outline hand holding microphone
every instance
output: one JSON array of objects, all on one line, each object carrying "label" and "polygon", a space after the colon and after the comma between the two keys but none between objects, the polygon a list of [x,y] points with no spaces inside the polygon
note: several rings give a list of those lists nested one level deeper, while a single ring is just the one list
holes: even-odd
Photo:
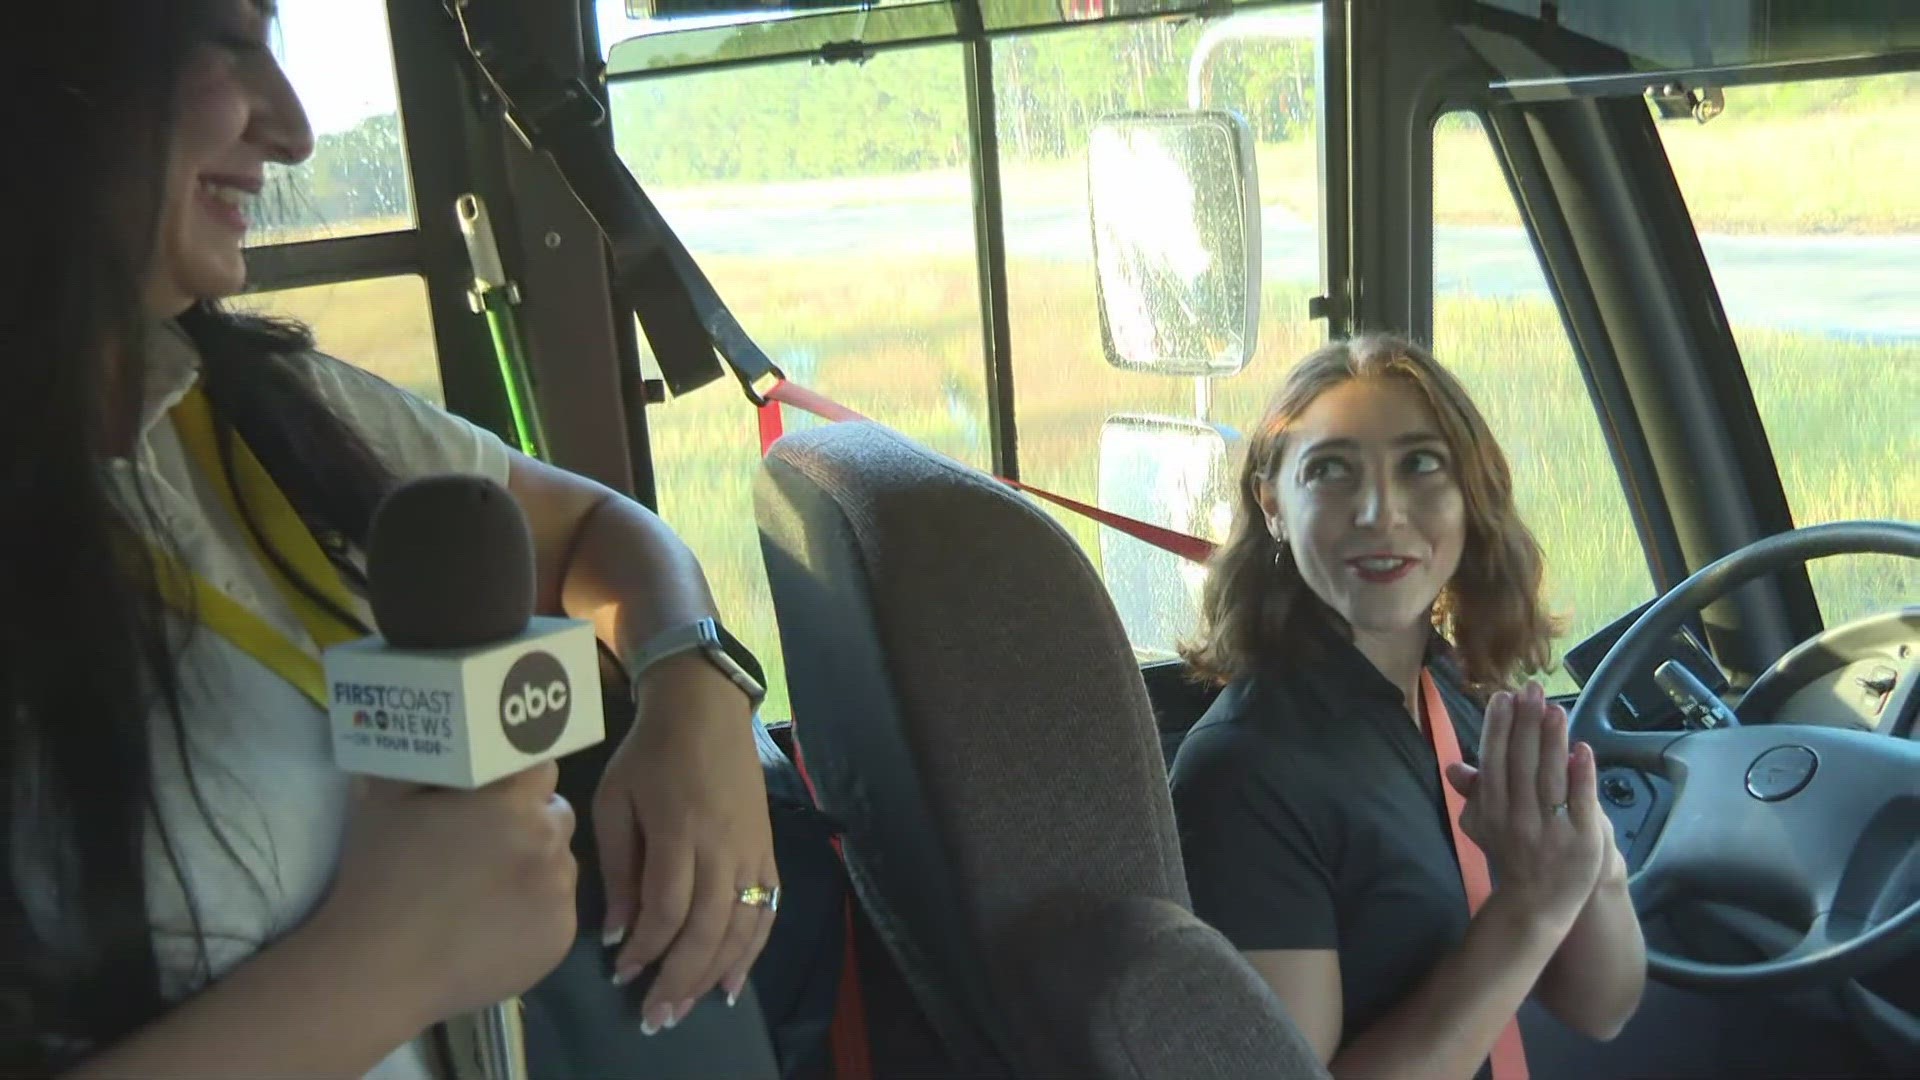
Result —
[{"label": "hand holding microphone", "polygon": [[508,1001],[550,973],[565,956],[576,935],[574,812],[556,792],[557,758],[603,739],[597,642],[590,623],[532,616],[536,586],[532,538],[525,516],[508,491],[480,477],[449,475],[415,480],[392,493],[375,513],[368,553],[370,599],[380,634],[329,649],[324,657],[336,762],[363,779],[336,884],[320,919],[349,931],[392,926],[389,964],[403,984],[423,987],[427,1025],[485,1006],[480,1054],[494,1080],[524,1076],[516,1003]]},{"label": "hand holding microphone", "polygon": [[381,779],[359,780],[340,866],[332,891],[313,921],[337,940],[365,940],[379,953],[370,962],[389,984],[376,989],[399,992],[419,1010],[416,1021],[421,1028],[490,1006],[524,992],[557,966],[575,939],[577,867],[569,847],[574,828],[574,810],[553,790],[558,768],[550,761],[472,792],[438,789]]}]

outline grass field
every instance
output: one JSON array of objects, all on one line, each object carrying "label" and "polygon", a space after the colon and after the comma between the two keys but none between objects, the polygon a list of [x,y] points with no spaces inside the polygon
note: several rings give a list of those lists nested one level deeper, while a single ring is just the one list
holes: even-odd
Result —
[{"label": "grass field", "polygon": [[[753,333],[796,377],[956,457],[985,467],[987,440],[973,269],[970,261],[775,263],[715,259],[706,268]],[[1550,557],[1550,595],[1571,620],[1574,639],[1651,595],[1650,579],[1604,444],[1555,311],[1548,304],[1454,297],[1439,300],[1436,322],[1437,352],[1467,382],[1511,457],[1523,508]],[[1891,515],[1920,519],[1920,471],[1911,468],[1913,404],[1920,401],[1920,348],[1851,344],[1796,333],[1742,333],[1748,370],[1800,523]],[[1190,384],[1111,370],[1101,358],[1091,284],[1055,265],[1017,264],[1012,268],[1015,380],[1023,477],[1068,495],[1095,497],[1099,424],[1118,410],[1190,415]],[[777,658],[778,643],[752,520],[750,485],[757,455],[753,415],[738,395],[721,386],[655,410],[653,433],[663,513],[699,553],[737,633],[765,658]],[[423,393],[437,393],[416,282],[389,280],[275,298],[274,308],[314,321],[324,345]],[[1888,560],[1861,558],[1818,562],[1814,579],[1830,622],[1920,598],[1920,572]],[[1244,374],[1218,384],[1215,418],[1247,430],[1289,362],[1312,345],[1310,324],[1269,316],[1257,359]],[[1298,311],[1305,296],[1270,288],[1268,312]],[[1097,559],[1094,526],[1064,515],[1061,520]],[[784,712],[784,681],[777,677],[771,714]]]},{"label": "grass field", "polygon": [[[754,337],[795,377],[957,458],[987,466],[987,429],[975,269],[970,259],[877,260],[852,252],[826,261],[702,258],[702,264]],[[1470,387],[1511,457],[1523,510],[1548,552],[1552,601],[1571,618],[1567,644],[1652,595],[1651,578],[1565,334],[1550,304],[1457,295],[1436,298],[1436,350]],[[1876,109],[1745,119],[1735,93],[1727,116],[1708,125],[1662,125],[1662,138],[1703,233],[1920,233],[1920,203],[1911,196],[1920,78],[1913,78]],[[1876,344],[1736,326],[1748,373],[1798,523],[1869,517],[1920,518],[1915,412],[1920,403],[1920,344]],[[1017,418],[1023,478],[1083,500],[1096,497],[1099,426],[1117,411],[1192,415],[1191,382],[1117,372],[1103,362],[1089,265],[1015,262],[1010,268]],[[729,621],[773,672],[772,716],[787,710],[775,625],[762,570],[749,492],[758,452],[754,417],[738,394],[723,384],[652,412],[653,445],[664,514],[701,556]],[[253,302],[312,322],[325,348],[435,399],[439,389],[421,282],[406,277],[276,294]],[[1451,123],[1435,134],[1435,221],[1442,225],[1517,225],[1513,204],[1480,130]],[[1268,286],[1259,354],[1246,372],[1216,384],[1214,419],[1248,430],[1292,361],[1317,342],[1301,290]],[[777,195],[826,210],[879,198],[968,199],[963,173],[655,192],[670,217],[675,205],[742,206]],[[1816,562],[1813,578],[1829,624],[1920,598],[1917,564],[1870,557]],[[1262,202],[1315,218],[1315,165],[1309,143],[1260,148]],[[1085,173],[1077,165],[1007,163],[1009,198],[1085,201]],[[1060,519],[1098,560],[1095,526],[1064,515]],[[355,223],[355,231],[408,226],[403,222]]]}]

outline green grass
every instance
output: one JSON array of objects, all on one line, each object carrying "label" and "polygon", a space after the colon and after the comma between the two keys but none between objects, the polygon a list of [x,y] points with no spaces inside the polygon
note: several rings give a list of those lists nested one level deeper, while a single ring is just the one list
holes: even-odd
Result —
[{"label": "green grass", "polygon": [[[971,263],[766,264],[711,260],[708,269],[748,326],[776,356],[809,356],[809,383],[951,455],[984,467],[987,460]],[[1612,465],[1556,313],[1547,303],[1458,298],[1439,301],[1436,348],[1472,391],[1511,458],[1521,505],[1550,558],[1550,596],[1570,620],[1569,643],[1652,595],[1651,580]],[[1903,403],[1920,402],[1920,349],[1844,344],[1806,334],[1743,334],[1751,377],[1800,523],[1873,516],[1920,517],[1920,472],[1892,467],[1913,445]],[[1073,497],[1095,498],[1099,425],[1113,411],[1191,414],[1190,384],[1115,371],[1101,357],[1090,285],[1052,266],[1015,264],[1012,271],[1015,388],[1023,478]],[[703,557],[729,616],[755,648],[770,656],[778,645],[751,516],[750,479],[757,454],[753,416],[736,395],[722,390],[677,401],[655,412],[652,429],[664,513]],[[1888,561],[1849,559],[1814,564],[1815,583],[1831,622],[1920,598],[1920,572]],[[1315,342],[1309,324],[1274,315],[1264,325],[1260,353],[1247,371],[1218,385],[1215,418],[1247,430],[1291,361]],[[1095,525],[1048,507],[1098,560]],[[1276,287],[1268,291],[1268,312],[1300,312],[1305,295]],[[964,407],[949,406],[948,390],[957,390]]]},{"label": "green grass", "polygon": [[[982,467],[988,462],[974,272],[970,261],[776,263],[713,259],[707,270],[754,335],[799,378],[948,454]],[[1551,601],[1571,619],[1568,643],[1651,596],[1650,576],[1558,316],[1547,303],[1451,297],[1436,305],[1436,351],[1468,384],[1511,459],[1523,512],[1548,552]],[[1800,524],[1874,516],[1920,519],[1920,470],[1913,469],[1912,405],[1920,399],[1920,346],[1867,345],[1796,333],[1744,331],[1740,334],[1750,379]],[[1011,268],[1016,396],[1023,477],[1083,500],[1096,496],[1099,425],[1114,411],[1190,415],[1191,384],[1115,371],[1101,357],[1091,283],[1055,265],[1017,263]],[[755,417],[737,394],[719,386],[654,410],[652,433],[663,513],[701,557],[728,620],[775,671],[771,715],[786,711],[777,635],[753,523],[750,482],[758,459]],[[324,347],[419,392],[438,397],[429,331],[416,278],[276,294],[272,309],[312,321]],[[1248,430],[1292,360],[1315,344],[1313,325],[1282,314],[1302,311],[1304,293],[1270,287],[1259,352],[1245,373],[1217,384],[1215,419]],[[1813,580],[1830,623],[1920,599],[1920,574],[1911,562],[1861,557],[1814,563]],[[1097,526],[1048,507],[1098,561]],[[814,422],[790,416],[790,430]]]},{"label": "green grass", "polygon": [[[1690,120],[1661,122],[1657,128],[1697,229],[1708,234],[1884,234],[1920,232],[1920,201],[1912,197],[1911,179],[1920,163],[1912,133],[1920,124],[1920,73],[1835,82],[1860,94],[1825,108],[1785,109],[1768,99],[1775,87],[1727,89],[1728,111],[1704,126]],[[1435,223],[1443,227],[1517,223],[1512,198],[1483,131],[1463,113],[1444,117],[1434,133]],[[778,194],[823,208],[876,198],[946,200],[968,197],[964,170],[899,177],[866,175],[780,184],[719,182],[657,194],[705,206],[745,205]],[[1260,143],[1257,153],[1261,202],[1312,221],[1318,217],[1318,163],[1313,140]],[[1003,180],[1011,198],[1054,201],[1084,199],[1086,182],[1084,161],[1004,160]],[[754,117],[737,117],[737,127],[751,129]]]},{"label": "green grass", "polygon": [[[704,267],[750,331],[796,377],[964,461],[987,465],[987,423],[975,269],[970,259],[891,261],[851,255],[814,261],[703,258]],[[1651,596],[1650,577],[1620,487],[1557,315],[1548,303],[1451,296],[1436,301],[1436,351],[1472,390],[1511,458],[1520,500],[1548,555],[1551,599],[1571,620],[1568,643]],[[1713,233],[1920,232],[1920,205],[1911,196],[1920,77],[1909,77],[1871,112],[1817,109],[1753,116],[1733,90],[1728,114],[1707,125],[1663,124],[1660,131],[1700,229]],[[1737,329],[1746,366],[1798,523],[1869,517],[1920,519],[1920,473],[1912,412],[1920,397],[1920,346],[1855,343],[1817,335]],[[1090,268],[1082,264],[1014,263],[1010,273],[1019,452],[1024,479],[1085,500],[1095,497],[1099,425],[1115,411],[1191,415],[1191,383],[1115,371],[1101,358]],[[721,385],[653,411],[651,427],[663,513],[701,556],[727,618],[774,672],[771,714],[787,709],[776,633],[752,518],[750,485],[757,458],[756,421],[737,393]],[[438,399],[431,330],[417,277],[278,293],[252,302],[314,323],[324,348]],[[1482,132],[1451,119],[1436,134],[1435,216],[1440,225],[1517,225],[1513,205]],[[1216,385],[1215,419],[1248,429],[1291,362],[1317,342],[1301,289],[1267,288],[1259,353],[1246,372]],[[1920,598],[1916,564],[1870,557],[1816,562],[1812,575],[1829,624]],[[1261,147],[1262,202],[1316,218],[1316,171],[1310,143]],[[1007,163],[1007,192],[1014,199],[1085,198],[1085,173],[1076,164]],[[813,206],[899,196],[901,184],[885,177],[791,184],[785,194]],[[663,194],[665,202],[743,205],[768,196],[766,187],[717,186]],[[915,177],[925,199],[967,198],[963,175]],[[1096,526],[1050,509],[1097,559]]]}]

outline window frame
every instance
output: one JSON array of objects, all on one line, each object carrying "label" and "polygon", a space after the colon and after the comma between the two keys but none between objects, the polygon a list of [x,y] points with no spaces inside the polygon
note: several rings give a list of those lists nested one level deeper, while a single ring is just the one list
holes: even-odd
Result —
[{"label": "window frame", "polygon": [[[1673,514],[1660,484],[1652,447],[1636,413],[1626,383],[1596,310],[1591,282],[1582,274],[1566,273],[1564,263],[1578,264],[1564,218],[1536,197],[1545,183],[1538,145],[1528,137],[1523,119],[1483,94],[1449,96],[1427,127],[1429,181],[1425,186],[1426,266],[1430,276],[1433,254],[1432,155],[1433,132],[1442,116],[1463,111],[1478,117],[1548,287],[1599,423],[1657,594],[1664,593],[1685,579],[1688,573]],[[1425,282],[1426,325],[1431,333],[1434,292],[1431,277]]]},{"label": "window frame", "polygon": [[[1424,268],[1427,337],[1431,338],[1436,297],[1432,274],[1434,254],[1433,148],[1440,119],[1461,112],[1477,117],[1546,284],[1597,421],[1654,589],[1649,603],[1685,579],[1687,574],[1674,518],[1661,490],[1651,447],[1637,417],[1604,332],[1596,320],[1590,283],[1555,273],[1547,257],[1548,247],[1563,246],[1565,222],[1541,207],[1529,210],[1525,192],[1537,190],[1538,147],[1530,141],[1510,142],[1516,117],[1497,106],[1488,94],[1455,94],[1442,97],[1426,128],[1428,182],[1423,186],[1426,257]],[[1705,629],[1697,613],[1688,624],[1705,641]]]},{"label": "window frame", "polygon": [[253,246],[247,249],[248,293],[338,284],[370,278],[426,273],[419,230],[408,229],[343,237]]},{"label": "window frame", "polygon": [[[1445,110],[1480,111],[1580,362],[1658,588],[1664,591],[1706,562],[1792,525],[1780,477],[1697,238],[1643,102],[1606,95],[1520,102],[1501,89],[1514,73],[1496,69],[1461,32],[1446,4],[1382,6],[1325,0],[1321,229],[1327,293],[1314,312],[1336,336],[1368,325],[1431,333],[1431,124]],[[512,429],[486,326],[467,309],[464,244],[452,215],[435,211],[469,190],[488,200],[508,262],[541,305],[524,319],[546,407],[566,417],[554,459],[655,505],[645,409],[651,395],[639,377],[635,330],[611,297],[603,244],[553,168],[511,139],[446,50],[444,16],[408,0],[387,0],[395,65],[418,227],[399,233],[255,249],[262,289],[412,271],[428,281],[438,357],[449,408],[504,435]],[[1000,30],[967,22],[970,133],[994,464],[1018,478],[1010,338],[1005,319],[1006,255],[991,79],[992,39],[1002,35],[1065,32],[1143,16]],[[1736,655],[1736,680],[1821,628],[1818,606],[1803,567],[1754,584],[1707,618],[1717,653]],[[529,48],[556,70],[577,73],[605,99],[594,0],[575,0],[533,27]],[[1523,26],[1470,10],[1454,16],[1497,38],[1544,71],[1576,66],[1565,57],[1540,55]],[[1730,485],[1687,484],[1696,460],[1733,478]],[[1283,6],[1277,1],[1230,7],[1235,12]],[[1373,59],[1362,71],[1347,62],[1356,51]],[[630,76],[671,78],[695,67]]]},{"label": "window frame", "polygon": [[[1616,82],[1581,94],[1516,100],[1509,85],[1520,69],[1556,72],[1622,62],[1618,54],[1580,39],[1551,56],[1523,38],[1524,20],[1489,15],[1478,20],[1481,31],[1503,39],[1505,71],[1489,69],[1484,108],[1523,214],[1592,379],[1607,431],[1622,432],[1631,504],[1671,521],[1648,548],[1660,590],[1728,553],[1794,528],[1782,480],[1699,237],[1641,91],[1667,78],[1651,71],[1630,95]],[[1752,582],[1700,614],[1706,637],[1737,688],[1825,626],[1804,564]],[[1696,483],[1703,474],[1726,482]]]}]

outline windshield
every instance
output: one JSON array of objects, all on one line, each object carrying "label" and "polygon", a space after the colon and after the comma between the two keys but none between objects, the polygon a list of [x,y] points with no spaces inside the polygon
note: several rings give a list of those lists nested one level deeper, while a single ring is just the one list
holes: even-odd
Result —
[{"label": "windshield", "polygon": [[[1725,111],[1704,124],[1689,118],[1660,123],[1659,132],[1697,229],[1745,367],[1797,525],[1852,519],[1920,520],[1920,307],[1920,142],[1920,73],[1725,89]],[[1813,562],[1809,569],[1827,626],[1920,599],[1920,563],[1888,557],[1850,556]]]}]

